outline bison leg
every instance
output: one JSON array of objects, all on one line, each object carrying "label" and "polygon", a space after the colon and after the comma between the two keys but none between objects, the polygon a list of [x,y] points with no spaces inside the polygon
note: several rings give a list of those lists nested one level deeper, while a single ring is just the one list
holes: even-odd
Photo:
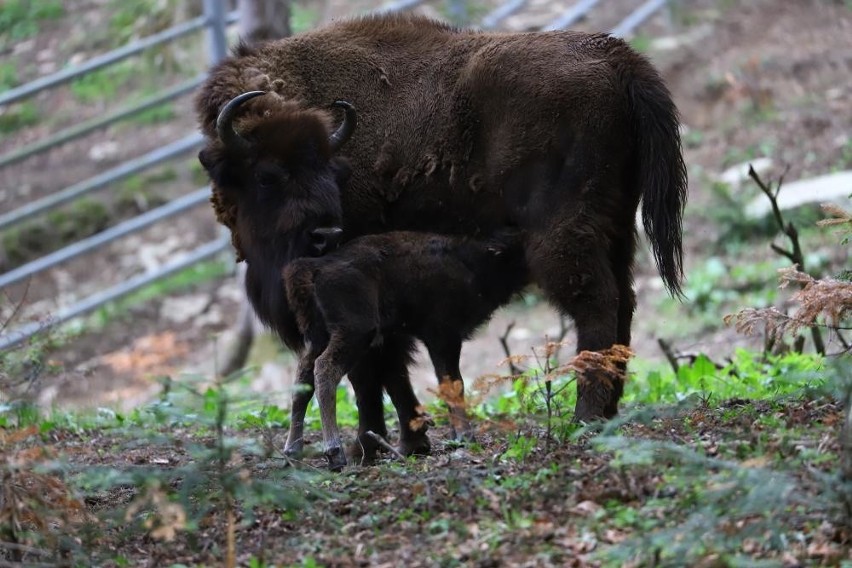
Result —
[{"label": "bison leg", "polygon": [[297,374],[297,382],[294,388],[291,410],[291,422],[288,436],[284,452],[286,456],[297,457],[301,454],[304,444],[303,436],[304,428],[304,420],[306,411],[314,392],[314,369],[315,361],[322,351],[312,344],[308,344],[300,359]]},{"label": "bison leg", "polygon": [[361,344],[360,340],[351,341],[343,335],[333,334],[325,351],[316,359],[314,368],[316,395],[319,407],[324,444],[324,451],[331,470],[338,471],[347,465],[346,459],[337,422],[336,409],[336,390],[342,378],[354,365],[363,350],[358,348]]},{"label": "bison leg", "polygon": [[356,442],[351,446],[350,453],[353,459],[362,463],[371,463],[375,458],[378,445],[371,437],[366,435],[366,431],[372,431],[383,437],[387,438],[387,430],[384,418],[382,384],[380,378],[376,373],[376,361],[380,352],[374,348],[369,351],[348,374],[355,394],[359,417],[358,436]]},{"label": "bison leg", "polygon": [[431,422],[428,416],[424,413],[411,385],[408,368],[412,361],[413,339],[407,336],[386,337],[382,349],[382,356],[381,372],[382,382],[397,412],[400,430],[399,451],[404,455],[430,455],[431,446],[427,431]]},{"label": "bison leg", "polygon": [[422,412],[420,403],[412,389],[408,372],[414,340],[407,336],[390,336],[385,338],[380,346],[375,346],[350,374],[350,378],[356,391],[359,413],[359,436],[350,453],[356,460],[359,456],[366,462],[373,460],[379,445],[365,433],[370,429],[387,438],[382,399],[382,386],[387,392],[399,418],[400,429],[399,452],[404,455],[428,455],[432,449],[427,433],[430,422],[427,415]]},{"label": "bison leg", "polygon": [[[574,228],[584,220],[576,220],[551,229],[547,234],[530,237],[529,264],[535,279],[554,304],[574,320],[577,331],[577,351],[600,351],[612,347],[618,339],[620,303],[619,290],[607,250],[601,243],[592,243],[578,236]],[[610,418],[617,413],[617,405],[623,389],[623,377],[613,377],[602,369],[589,369],[577,378],[578,396],[575,411],[575,420],[586,421],[602,418]],[[585,230],[594,234],[594,225]]]},{"label": "bison leg", "polygon": [[467,415],[464,394],[464,385],[459,366],[460,354],[462,344],[461,340],[453,340],[446,338],[438,340],[430,339],[426,344],[439,384],[439,392],[444,401],[448,405],[452,439],[467,442],[475,442],[475,436],[473,428]]},{"label": "bison leg", "polygon": [[[635,233],[631,232],[627,235],[613,247],[612,260],[611,264],[618,291],[617,333],[616,343],[629,347],[631,343],[631,336],[632,322],[636,306],[636,296],[633,286],[633,264],[635,253]],[[619,364],[622,375],[613,379],[614,391],[609,404],[604,412],[604,416],[615,416],[618,412],[618,401],[623,393],[625,380],[627,371],[626,364]]]}]

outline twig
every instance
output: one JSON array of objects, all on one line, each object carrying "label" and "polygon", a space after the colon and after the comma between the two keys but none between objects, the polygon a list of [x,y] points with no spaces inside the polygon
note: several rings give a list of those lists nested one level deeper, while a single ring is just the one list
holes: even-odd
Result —
[{"label": "twig", "polygon": [[[0,333],[4,332],[9,324],[16,318],[23,306],[27,298],[29,291],[31,280],[27,280],[26,285],[21,298],[15,305],[11,313],[4,320],[0,325]],[[3,294],[11,301],[8,292]]]},{"label": "twig", "polygon": [[36,548],[22,544],[10,542],[0,541],[0,549],[13,550],[17,550],[26,553],[39,556],[48,556],[51,554],[49,551]]},{"label": "twig", "polygon": [[[798,236],[798,232],[791,222],[785,222],[777,200],[784,179],[790,168],[789,164],[782,175],[781,175],[774,191],[761,179],[753,167],[749,165],[749,176],[766,196],[770,202],[774,218],[778,227],[789,239],[792,247],[791,251],[786,250],[772,243],[771,246],[772,250],[790,260],[802,272],[807,272],[805,267],[804,258]],[[815,350],[821,355],[825,355],[825,347],[820,330],[815,326],[810,327]],[[805,284],[801,282],[800,287],[804,288]]]},{"label": "twig", "polygon": [[369,430],[364,433],[375,441],[381,446],[393,454],[403,462],[406,458],[395,448],[391,445],[381,436],[377,434],[371,430]]},{"label": "twig", "polygon": [[661,349],[666,357],[674,372],[677,374],[680,366],[678,362],[678,358],[675,354],[670,345],[667,341],[662,338],[658,338],[658,344]]},{"label": "twig", "polygon": [[516,376],[521,374],[522,370],[513,363],[511,350],[508,345],[508,338],[512,330],[517,322],[513,321],[508,324],[504,333],[499,339],[501,345],[509,365],[509,369],[512,376]]},{"label": "twig", "polygon": [[561,350],[564,345],[564,339],[568,332],[570,328],[568,324],[568,320],[565,315],[560,313],[559,317],[560,323],[560,328],[558,337],[555,342],[556,346],[553,353],[553,357],[556,362],[556,365],[559,366],[559,357]]}]

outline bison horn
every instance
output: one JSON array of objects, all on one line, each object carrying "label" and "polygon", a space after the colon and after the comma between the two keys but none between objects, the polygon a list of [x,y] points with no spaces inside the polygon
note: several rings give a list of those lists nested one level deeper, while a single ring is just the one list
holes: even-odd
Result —
[{"label": "bison horn", "polygon": [[349,139],[352,135],[357,124],[357,115],[355,107],[349,102],[342,100],[337,100],[332,106],[344,109],[345,114],[343,122],[340,126],[329,138],[329,143],[333,153],[339,150]]},{"label": "bison horn", "polygon": [[251,144],[245,139],[237,133],[232,124],[238,109],[244,102],[261,95],[265,94],[265,91],[249,91],[241,94],[229,101],[222,109],[218,116],[216,124],[217,135],[225,147],[243,153],[247,153],[251,148]]}]

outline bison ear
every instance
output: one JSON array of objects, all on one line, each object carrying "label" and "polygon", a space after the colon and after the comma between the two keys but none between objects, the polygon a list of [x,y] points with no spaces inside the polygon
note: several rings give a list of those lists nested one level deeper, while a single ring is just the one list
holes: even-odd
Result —
[{"label": "bison ear", "polygon": [[331,161],[331,166],[336,182],[339,187],[343,187],[348,181],[351,176],[352,171],[348,161],[342,158],[335,157]]},{"label": "bison ear", "polygon": [[205,148],[200,151],[198,155],[198,159],[201,164],[206,170],[210,171],[213,166],[213,162],[214,162],[209,149]]}]

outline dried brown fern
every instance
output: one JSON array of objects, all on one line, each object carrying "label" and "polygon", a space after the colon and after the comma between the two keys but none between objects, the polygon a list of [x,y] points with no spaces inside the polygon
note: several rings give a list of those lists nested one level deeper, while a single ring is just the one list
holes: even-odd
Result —
[{"label": "dried brown fern", "polygon": [[[750,308],[725,316],[724,320],[727,325],[734,324],[737,331],[747,335],[753,335],[761,330],[768,337],[776,338],[794,336],[804,329],[822,327],[834,330],[849,329],[847,323],[852,315],[852,282],[843,281],[829,278],[817,279],[790,266],[779,271],[780,288],[793,283],[801,287],[790,300],[799,306],[791,316],[774,307],[758,309]],[[844,346],[847,351],[850,346]]]}]

